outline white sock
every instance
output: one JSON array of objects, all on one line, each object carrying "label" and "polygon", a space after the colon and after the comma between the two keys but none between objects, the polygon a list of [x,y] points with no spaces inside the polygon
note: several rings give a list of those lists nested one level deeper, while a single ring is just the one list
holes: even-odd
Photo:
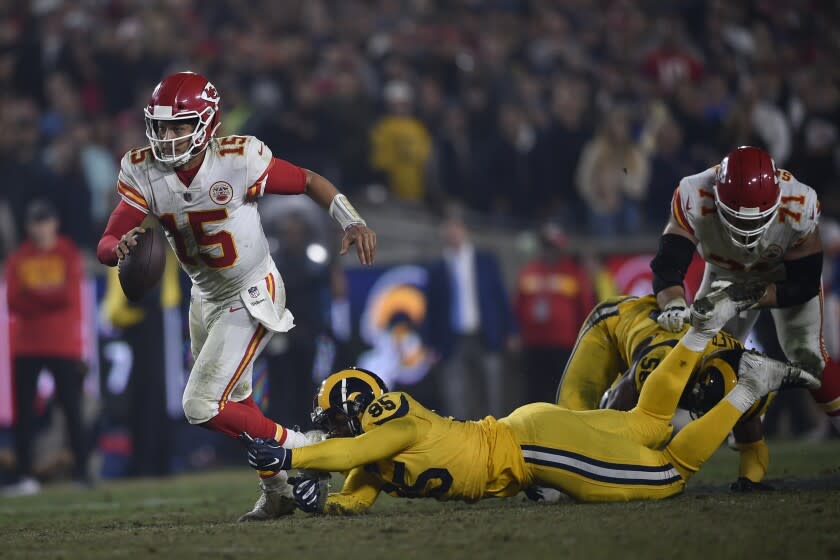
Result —
[{"label": "white sock", "polygon": [[686,333],[681,339],[684,346],[685,346],[690,350],[694,352],[700,352],[704,350],[708,343],[714,336],[707,333],[700,332],[693,327],[690,327]]},{"label": "white sock", "polygon": [[287,428],[286,428],[286,437],[282,445],[285,449],[292,449],[305,446],[307,443],[306,437],[301,432]]},{"label": "white sock", "polygon": [[758,400],[753,391],[740,383],[738,383],[725,397],[739,412],[744,413]]}]

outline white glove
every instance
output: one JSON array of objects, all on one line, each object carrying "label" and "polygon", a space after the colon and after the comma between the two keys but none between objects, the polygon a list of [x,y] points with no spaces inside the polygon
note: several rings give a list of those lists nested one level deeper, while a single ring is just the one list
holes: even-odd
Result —
[{"label": "white glove", "polygon": [[671,332],[680,332],[688,316],[688,306],[684,298],[679,298],[671,299],[664,307],[657,318],[657,321],[662,328]]},{"label": "white glove", "polygon": [[306,443],[305,445],[311,445],[323,441],[327,439],[327,435],[325,431],[319,429],[315,429],[303,433]]}]

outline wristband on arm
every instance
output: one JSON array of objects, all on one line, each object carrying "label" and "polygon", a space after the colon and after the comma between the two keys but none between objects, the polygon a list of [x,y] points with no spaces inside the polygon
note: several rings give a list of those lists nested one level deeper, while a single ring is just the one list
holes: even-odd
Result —
[{"label": "wristband on arm", "polygon": [[346,196],[342,194],[338,194],[333,199],[329,207],[329,214],[341,225],[342,229],[346,231],[350,227],[354,225],[366,225],[366,222],[360,215],[350,202]]}]

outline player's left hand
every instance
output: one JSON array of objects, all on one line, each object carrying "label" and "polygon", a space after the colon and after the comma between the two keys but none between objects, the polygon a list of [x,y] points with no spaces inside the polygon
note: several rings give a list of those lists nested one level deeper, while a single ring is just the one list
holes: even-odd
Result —
[{"label": "player's left hand", "polygon": [[763,482],[754,482],[745,477],[740,477],[730,485],[730,491],[737,493],[746,493],[756,491],[770,491],[774,490],[774,487]]},{"label": "player's left hand", "polygon": [[361,264],[366,265],[371,265],[374,263],[376,250],[376,235],[373,230],[362,224],[354,224],[347,228],[342,239],[340,255],[346,254],[350,246],[355,244],[357,249],[358,257]]},{"label": "player's left hand", "polygon": [[293,487],[293,496],[299,508],[306,513],[322,513],[327,496],[327,485],[326,481],[329,477],[325,478],[317,475],[313,476],[306,475],[302,476],[289,478],[288,481]]}]

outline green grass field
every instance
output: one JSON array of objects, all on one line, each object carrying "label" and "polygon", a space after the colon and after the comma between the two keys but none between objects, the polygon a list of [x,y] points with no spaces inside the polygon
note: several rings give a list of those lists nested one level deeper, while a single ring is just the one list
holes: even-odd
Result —
[{"label": "green grass field", "polygon": [[101,558],[246,558],[281,560],[292,558],[510,558],[642,558],[649,559],[800,558],[804,560],[840,558],[840,441],[819,444],[771,442],[770,480],[779,488],[774,492],[736,496],[726,491],[726,483],[735,477],[737,453],[722,448],[680,497],[660,502],[590,505],[573,503],[537,504],[520,497],[484,501],[474,505],[381,497],[370,514],[356,517],[320,518],[298,513],[289,518],[266,523],[237,524],[234,520],[252,506],[258,487],[249,468],[161,479],[147,479],[106,483],[89,492],[66,486],[52,486],[36,497],[0,499],[0,558],[96,559]]}]

